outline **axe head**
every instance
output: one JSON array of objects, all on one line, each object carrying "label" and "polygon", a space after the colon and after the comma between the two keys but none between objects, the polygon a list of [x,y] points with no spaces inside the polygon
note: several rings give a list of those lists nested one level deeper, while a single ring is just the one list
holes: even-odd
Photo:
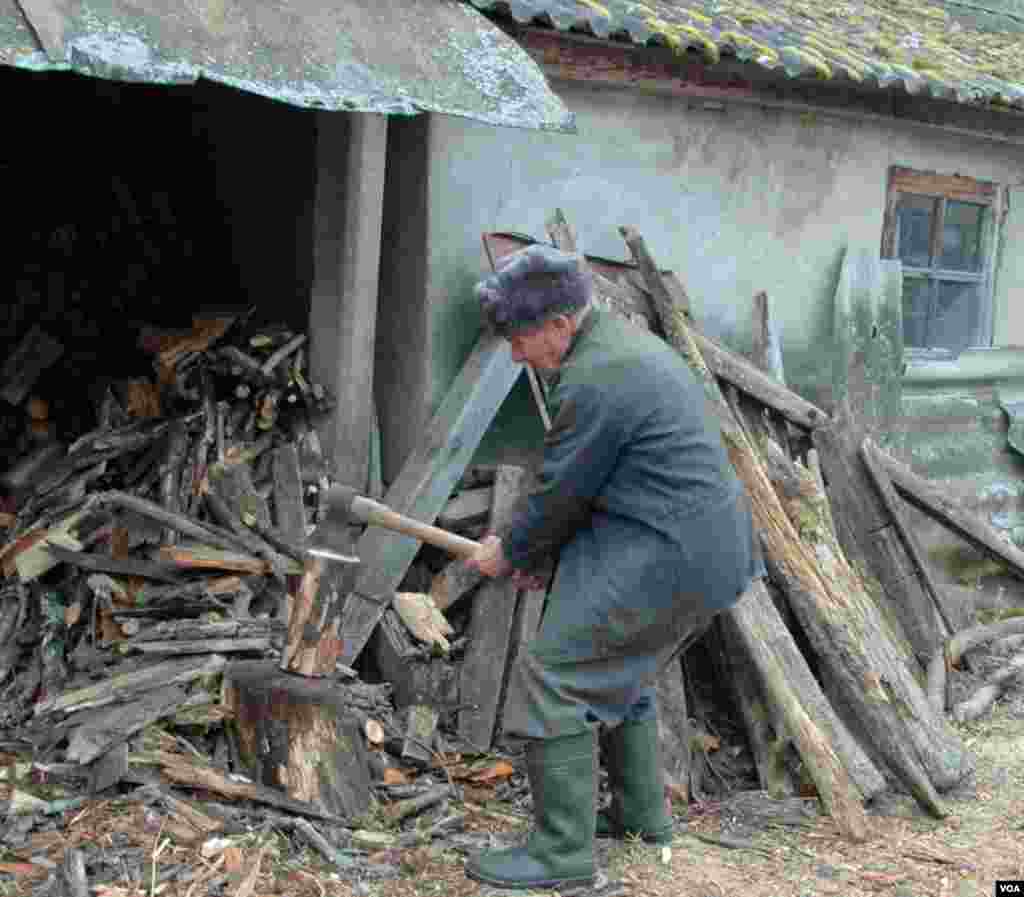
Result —
[{"label": "axe head", "polygon": [[352,564],[358,564],[360,560],[351,553],[351,537],[348,527],[350,523],[350,511],[353,501],[357,495],[356,491],[348,487],[337,485],[328,490],[326,505],[327,512],[323,520],[317,527],[308,550],[310,554],[333,561]]}]

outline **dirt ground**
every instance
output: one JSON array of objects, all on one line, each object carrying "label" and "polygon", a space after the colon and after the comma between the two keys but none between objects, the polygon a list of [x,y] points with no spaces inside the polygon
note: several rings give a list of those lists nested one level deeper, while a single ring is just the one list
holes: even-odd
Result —
[{"label": "dirt ground", "polygon": [[[717,804],[691,805],[687,818],[677,817],[677,834],[669,852],[637,844],[601,842],[602,897],[629,895],[657,897],[811,897],[875,895],[902,897],[991,897],[997,879],[1024,879],[1024,718],[1017,701],[1001,705],[984,721],[959,728],[978,761],[977,778],[947,800],[950,817],[940,821],[922,815],[909,798],[888,798],[885,807],[872,811],[869,842],[860,845],[843,841],[830,819],[818,816],[798,826],[774,824],[744,812],[743,792]],[[376,882],[344,882],[312,851],[295,854],[278,835],[242,834],[229,839],[232,846],[204,859],[196,845],[183,844],[161,832],[139,803],[126,800],[97,801],[71,812],[62,830],[35,836],[30,854],[0,856],[0,897],[57,893],[51,873],[69,845],[137,845],[156,858],[155,869],[177,863],[194,863],[196,874],[187,880],[161,883],[149,865],[149,880],[92,888],[97,897],[197,897],[210,893],[241,897],[279,894],[300,897],[469,897],[494,893],[464,878],[462,851],[427,847],[395,851],[389,859],[399,865],[402,877]],[[526,829],[508,810],[495,802],[467,809],[467,832],[505,842]]]}]

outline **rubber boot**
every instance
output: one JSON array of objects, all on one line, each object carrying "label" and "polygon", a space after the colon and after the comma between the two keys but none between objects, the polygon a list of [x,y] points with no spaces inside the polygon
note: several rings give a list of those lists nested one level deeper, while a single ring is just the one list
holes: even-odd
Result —
[{"label": "rubber boot", "polygon": [[467,861],[465,874],[474,880],[496,887],[525,889],[534,888],[557,888],[590,885],[595,880],[594,843],[597,770],[594,733],[589,731],[583,734],[531,742],[526,749],[527,771],[534,805],[534,828],[523,846],[504,850],[484,851]]},{"label": "rubber boot", "polygon": [[612,800],[609,807],[598,814],[596,825],[596,836],[623,839],[629,836],[637,836],[647,843],[664,845],[672,841],[673,823],[666,808],[658,745],[658,724],[656,719],[639,722],[626,722],[609,731],[604,739],[607,769]]}]

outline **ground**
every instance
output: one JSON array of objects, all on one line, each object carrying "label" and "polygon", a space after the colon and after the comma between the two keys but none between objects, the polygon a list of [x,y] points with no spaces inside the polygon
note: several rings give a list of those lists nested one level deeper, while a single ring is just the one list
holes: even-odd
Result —
[{"label": "ground", "polygon": [[[868,843],[854,845],[843,840],[829,818],[819,816],[797,827],[745,817],[742,800],[690,807],[686,817],[677,816],[677,833],[669,853],[639,844],[601,843],[601,870],[610,885],[603,893],[659,897],[807,897],[885,895],[900,897],[992,897],[996,880],[1024,878],[1024,718],[1007,702],[982,721],[960,729],[978,761],[977,779],[948,799],[949,817],[941,821],[923,816],[909,799],[892,799],[872,818]],[[462,853],[454,849],[414,848],[385,857],[403,870],[400,878],[375,882],[339,881],[317,854],[283,849],[280,834],[250,834],[231,837],[232,846],[203,857],[197,847],[170,839],[139,801],[111,800],[94,802],[69,813],[63,830],[34,836],[31,867],[25,854],[0,856],[0,897],[42,894],[50,865],[60,863],[68,845],[135,845],[157,860],[134,885],[93,887],[96,897],[198,897],[211,892],[232,897],[259,897],[278,894],[290,897],[489,897],[494,893],[464,878]],[[523,826],[496,804],[467,811],[467,832],[513,838]],[[187,881],[158,883],[160,869],[184,862],[205,873]]]}]

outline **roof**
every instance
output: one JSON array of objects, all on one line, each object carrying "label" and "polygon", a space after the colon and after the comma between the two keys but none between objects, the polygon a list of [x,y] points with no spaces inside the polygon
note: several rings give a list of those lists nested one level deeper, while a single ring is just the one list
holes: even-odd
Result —
[{"label": "roof", "polygon": [[873,88],[903,87],[907,92],[965,103],[1024,108],[1024,0],[982,0],[978,3],[929,0],[645,0],[470,0],[480,11],[513,17],[519,24],[538,24],[636,44],[668,46],[680,51],[697,50],[712,64],[725,54],[787,76],[851,81]]},{"label": "roof", "polygon": [[161,84],[191,84],[201,77],[297,106],[321,109],[400,114],[428,111],[464,116],[492,124],[572,131],[572,117],[525,50],[474,9],[457,0],[289,0],[288,4],[263,0],[241,3],[183,3],[178,0],[0,0],[0,64],[34,71],[69,71],[103,79]]}]

